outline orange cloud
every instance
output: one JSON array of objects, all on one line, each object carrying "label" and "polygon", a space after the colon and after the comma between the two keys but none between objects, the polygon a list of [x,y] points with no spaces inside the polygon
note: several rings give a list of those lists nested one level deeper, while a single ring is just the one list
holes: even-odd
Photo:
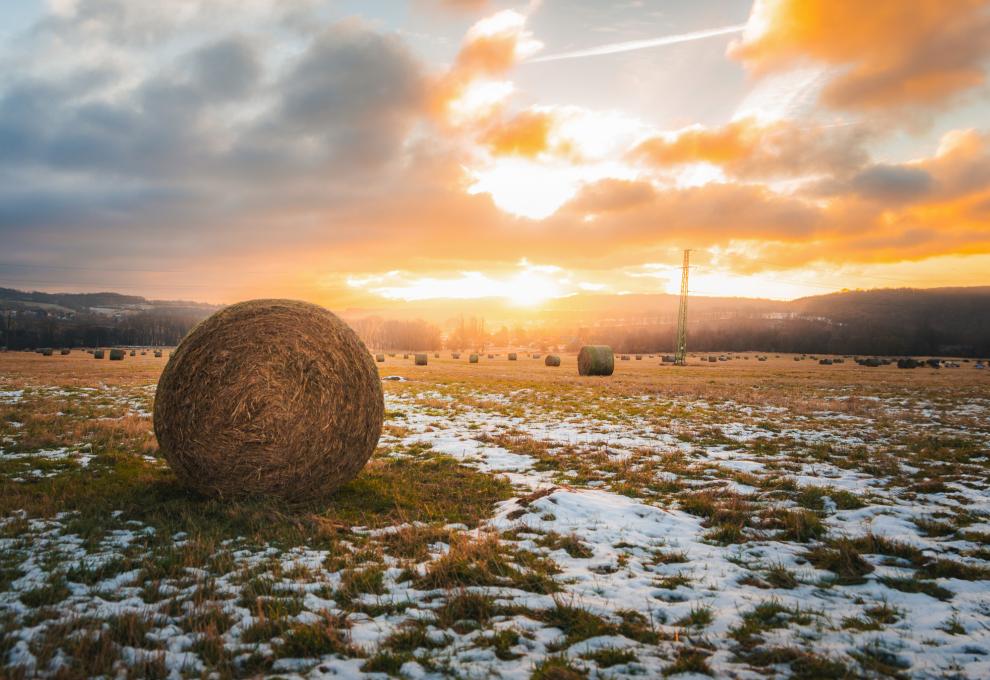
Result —
[{"label": "orange cloud", "polygon": [[[512,10],[504,10],[477,22],[468,31],[452,66],[435,82],[433,102],[434,111],[442,119],[446,119],[452,105],[467,96],[471,87],[483,80],[503,76],[520,60],[542,47],[525,28],[526,16]],[[486,110],[481,114],[491,114]]]},{"label": "orange cloud", "polygon": [[826,105],[838,108],[872,110],[918,105],[935,105],[986,82],[986,63],[990,50],[990,5],[984,0],[869,0],[862,2],[842,0],[756,0],[744,38],[730,47],[730,55],[743,61],[753,73],[760,75],[814,62],[834,69],[821,97]]},{"label": "orange cloud", "polygon": [[496,155],[516,155],[533,157],[549,149],[549,136],[554,123],[553,115],[547,111],[534,111],[523,112],[507,120],[497,122],[484,132],[480,141]]},{"label": "orange cloud", "polygon": [[846,173],[864,164],[868,157],[862,145],[867,136],[866,128],[859,126],[800,125],[789,120],[763,124],[750,119],[742,119],[717,128],[691,127],[670,136],[657,136],[644,140],[632,150],[630,157],[657,167],[666,167],[701,162],[719,165],[729,174],[737,177],[752,178],[785,176],[792,177],[815,173]]}]

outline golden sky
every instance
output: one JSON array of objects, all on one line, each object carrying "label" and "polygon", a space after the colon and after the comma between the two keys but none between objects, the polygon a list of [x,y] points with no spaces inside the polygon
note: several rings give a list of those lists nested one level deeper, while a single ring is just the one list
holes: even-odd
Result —
[{"label": "golden sky", "polygon": [[985,0],[793,0],[646,2],[365,2],[176,0],[167,7],[124,0],[13,0],[0,14],[0,120],[0,286],[50,290],[103,290],[219,302],[272,295],[305,298],[331,306],[381,308],[423,300],[492,298],[531,308],[552,299],[584,293],[677,292],[682,249],[693,249],[693,293],[787,298],[853,288],[990,284],[990,108],[986,75],[990,50],[990,4]]}]

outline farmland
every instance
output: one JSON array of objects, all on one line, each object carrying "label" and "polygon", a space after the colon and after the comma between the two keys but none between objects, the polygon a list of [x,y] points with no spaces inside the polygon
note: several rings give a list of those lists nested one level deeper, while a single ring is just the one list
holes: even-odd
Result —
[{"label": "farmland", "polygon": [[98,361],[78,350],[66,356],[0,353],[0,675],[172,677],[337,676],[560,678],[655,676],[688,673],[743,677],[987,677],[990,665],[990,370],[861,368],[852,362],[827,366],[785,355],[759,363],[754,355],[675,368],[653,359],[618,361],[610,378],[579,378],[572,354],[555,369],[520,352],[519,360],[430,358],[427,367],[393,356],[378,364],[385,391],[385,430],[373,459],[357,478],[323,503],[304,505],[202,499],[180,488],[158,452],[150,417],[157,378],[167,358],[137,355],[118,362]]}]

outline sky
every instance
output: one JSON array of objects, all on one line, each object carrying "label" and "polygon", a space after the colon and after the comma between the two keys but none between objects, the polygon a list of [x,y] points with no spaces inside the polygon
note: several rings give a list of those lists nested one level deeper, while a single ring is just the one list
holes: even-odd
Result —
[{"label": "sky", "polygon": [[5,0],[0,6],[0,286],[53,291],[116,291],[160,298],[229,302],[256,297],[297,297],[337,308],[387,307],[425,300],[495,299],[532,309],[572,295],[678,292],[682,251],[692,250],[691,293],[789,299],[850,288],[990,285],[990,1],[979,0],[672,0],[499,2],[495,0],[324,1],[316,0]]}]

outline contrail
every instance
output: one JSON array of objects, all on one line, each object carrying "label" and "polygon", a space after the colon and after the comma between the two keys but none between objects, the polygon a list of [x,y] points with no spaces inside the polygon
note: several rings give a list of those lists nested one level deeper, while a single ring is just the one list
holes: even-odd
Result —
[{"label": "contrail", "polygon": [[745,24],[736,25],[656,38],[616,43],[590,48],[542,56],[526,60],[524,63],[534,63],[586,57],[604,55],[668,45],[686,42],[744,31]]}]

